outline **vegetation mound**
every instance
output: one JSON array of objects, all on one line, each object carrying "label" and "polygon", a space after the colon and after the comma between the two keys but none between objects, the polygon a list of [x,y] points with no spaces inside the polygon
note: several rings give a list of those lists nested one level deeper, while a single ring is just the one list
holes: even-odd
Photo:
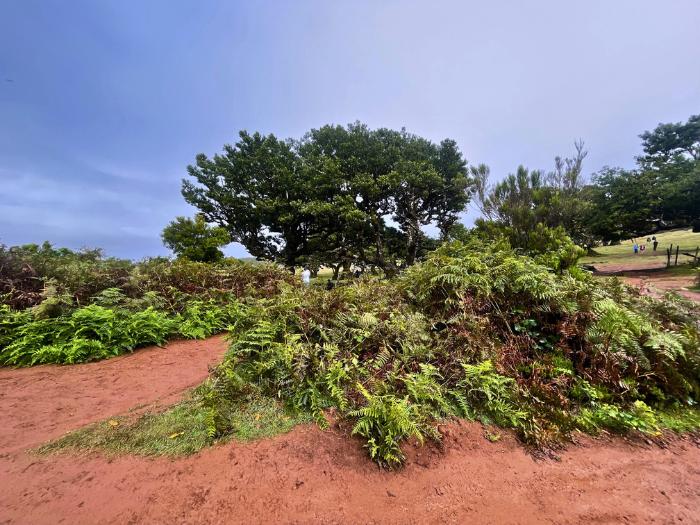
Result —
[{"label": "vegetation mound", "polygon": [[49,363],[71,364],[112,357],[148,344],[162,344],[172,337],[200,339],[223,331],[238,318],[238,299],[267,297],[278,293],[278,283],[285,282],[291,286],[292,279],[288,272],[269,264],[252,265],[233,260],[207,264],[186,260],[151,259],[139,263],[103,257],[98,250],[78,252],[53,248],[47,243],[40,247],[33,245],[0,249],[0,365],[27,366]]},{"label": "vegetation mound", "polygon": [[[259,405],[273,407],[288,423],[312,417],[323,426],[330,415],[349,422],[375,461],[391,467],[403,462],[402,443],[408,439],[440,439],[438,422],[448,417],[467,417],[513,429],[525,443],[549,448],[567,439],[575,431],[635,431],[654,434],[665,428],[686,430],[700,425],[694,406],[700,396],[700,334],[698,306],[671,294],[663,300],[649,298],[613,279],[599,280],[573,265],[580,251],[562,234],[552,238],[541,251],[534,242],[528,256],[509,247],[508,242],[466,235],[464,241],[447,242],[396,277],[381,280],[370,274],[331,289],[299,286],[287,271],[274,266],[225,261],[213,264],[155,259],[137,263],[103,259],[98,253],[55,251],[50,246],[2,249],[5,304],[0,305],[0,364],[25,367],[43,363],[76,363],[118,355],[143,344],[161,344],[171,337],[202,338],[227,329],[232,345],[224,360],[182,406],[119,426],[118,434],[107,423],[77,432],[49,449],[79,445],[149,453],[190,452],[221,439],[249,434],[246,425],[258,432],[260,421],[249,421]],[[195,436],[172,448],[163,435]],[[148,445],[156,433],[160,444]],[[43,287],[33,292],[37,280]]]},{"label": "vegetation mound", "polygon": [[449,416],[471,417],[514,429],[525,442],[547,447],[564,440],[575,430],[594,433],[602,429],[654,433],[665,427],[677,427],[697,415],[680,410],[692,406],[700,396],[700,340],[696,307],[677,298],[661,301],[641,296],[615,280],[602,283],[575,269],[556,274],[550,268],[505,248],[480,249],[456,241],[443,246],[396,279],[380,282],[368,278],[331,291],[285,287],[277,297],[241,306],[229,353],[198,393],[211,439],[234,432],[233,418],[240,398],[260,394],[281,398],[291,408],[313,414],[323,426],[328,409],[353,423],[352,433],[362,437],[373,460],[391,466],[402,462],[401,443],[407,439],[440,439],[437,422]]}]

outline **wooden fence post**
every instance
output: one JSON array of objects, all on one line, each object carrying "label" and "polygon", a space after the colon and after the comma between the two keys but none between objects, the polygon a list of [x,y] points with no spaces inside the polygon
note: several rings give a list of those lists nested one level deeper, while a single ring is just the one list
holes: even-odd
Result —
[{"label": "wooden fence post", "polygon": [[679,249],[679,244],[676,248],[675,261],[675,265],[676,267],[678,263]]},{"label": "wooden fence post", "polygon": [[670,267],[671,253],[671,249],[669,246],[666,250],[667,258],[667,268]]}]

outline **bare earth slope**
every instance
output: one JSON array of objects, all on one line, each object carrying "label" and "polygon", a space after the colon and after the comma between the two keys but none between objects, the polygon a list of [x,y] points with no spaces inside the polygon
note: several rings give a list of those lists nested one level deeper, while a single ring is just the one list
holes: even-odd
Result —
[{"label": "bare earth slope", "polygon": [[226,347],[221,337],[202,342],[176,342],[163,349],[144,349],[126,357],[84,365],[0,371],[0,523],[372,523],[700,523],[700,449],[690,440],[677,440],[668,449],[634,446],[622,440],[602,441],[589,440],[562,453],[562,462],[533,460],[511,437],[492,444],[484,439],[480,425],[463,422],[444,426],[445,444],[443,451],[431,446],[411,448],[408,466],[399,472],[380,471],[368,459],[358,443],[336,429],[324,432],[312,425],[298,427],[289,434],[251,444],[229,443],[184,459],[60,455],[39,458],[26,450],[78,426],[124,412],[140,404],[175,402],[184,390],[200,382],[207,374],[207,366],[220,360]]}]

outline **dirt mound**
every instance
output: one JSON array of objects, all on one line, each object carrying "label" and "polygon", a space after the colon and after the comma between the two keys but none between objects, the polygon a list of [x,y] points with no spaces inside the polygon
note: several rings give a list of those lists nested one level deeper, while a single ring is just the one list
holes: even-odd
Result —
[{"label": "dirt mound", "polygon": [[138,404],[172,401],[206,375],[208,365],[222,358],[224,342],[216,338],[203,342],[176,342],[163,349],[141,350],[130,356],[74,367],[42,367],[24,370],[0,370],[2,428],[0,432],[0,523],[492,523],[700,523],[700,449],[690,440],[677,440],[667,449],[634,445],[621,440],[597,441],[587,439],[563,453],[561,462],[535,460],[507,434],[495,444],[485,440],[480,424],[461,422],[444,426],[445,446],[411,447],[407,467],[397,472],[382,471],[369,461],[359,443],[337,428],[325,432],[312,425],[298,427],[289,434],[254,443],[221,445],[184,459],[58,455],[44,458],[29,454],[26,449],[86,423],[121,413]]},{"label": "dirt mound", "polygon": [[175,341],[163,348],[153,347],[143,348],[133,353],[103,361],[71,366],[47,365],[21,369],[0,369],[0,437],[0,452],[5,453],[34,446],[91,422],[98,421],[141,405],[157,402],[172,403],[180,397],[183,391],[199,384],[207,377],[209,366],[219,363],[227,348],[222,335],[203,341]]}]

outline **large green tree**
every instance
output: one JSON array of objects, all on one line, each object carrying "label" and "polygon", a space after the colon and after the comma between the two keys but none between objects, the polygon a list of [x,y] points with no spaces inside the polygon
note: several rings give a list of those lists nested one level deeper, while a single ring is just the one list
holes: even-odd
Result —
[{"label": "large green tree", "polygon": [[291,267],[299,264],[349,266],[353,263],[378,267],[391,274],[399,264],[411,264],[429,242],[424,232],[426,226],[435,225],[444,235],[470,200],[471,183],[466,164],[454,141],[446,140],[438,144],[406,132],[383,128],[372,130],[360,122],[346,126],[327,126],[312,130],[298,140],[280,140],[272,135],[240,133],[239,141],[211,159],[202,154],[197,157],[196,164],[188,168],[190,179],[183,181],[183,197],[203,213],[207,220],[226,228],[234,241],[240,242],[255,257],[281,262]]},{"label": "large green tree", "polygon": [[700,160],[700,115],[693,115],[684,123],[661,123],[652,131],[646,131],[640,135],[645,155],[638,158],[642,165],[665,163],[677,157],[685,157],[695,161]]},{"label": "large green tree", "polygon": [[593,176],[593,184],[585,189],[582,195],[591,205],[586,215],[586,221],[591,235],[604,243],[614,243],[627,238],[643,235],[657,228],[656,211],[658,207],[658,195],[655,189],[655,179],[647,173],[606,167]]},{"label": "large green tree", "polygon": [[655,212],[659,220],[670,225],[685,225],[700,218],[700,115],[693,115],[684,123],[674,123],[660,124],[652,131],[647,131],[641,134],[644,155],[638,158],[641,173],[654,179],[655,198],[658,202]]},{"label": "large green tree", "polygon": [[250,254],[260,259],[277,260],[291,266],[297,258],[305,252],[311,218],[303,209],[311,188],[309,180],[301,175],[302,167],[290,141],[281,141],[272,135],[249,134],[243,130],[236,145],[225,145],[223,154],[216,155],[211,159],[203,154],[196,156],[196,164],[187,167],[192,180],[183,180],[182,193],[187,202],[199,209],[207,221],[217,224],[228,231],[232,241],[242,244]]}]

